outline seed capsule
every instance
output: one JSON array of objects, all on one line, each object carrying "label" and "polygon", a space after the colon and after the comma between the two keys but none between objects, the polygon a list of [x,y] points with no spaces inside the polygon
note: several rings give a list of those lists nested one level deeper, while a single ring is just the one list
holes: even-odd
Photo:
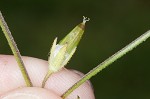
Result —
[{"label": "seed capsule", "polygon": [[57,41],[57,37],[54,41],[50,52],[50,56],[48,60],[49,64],[49,70],[53,72],[56,72],[66,65],[71,58],[74,53],[76,50],[78,44],[84,32],[85,24],[86,22],[90,20],[89,18],[85,17],[83,17],[83,22],[78,25],[65,37],[57,44],[56,45]]}]

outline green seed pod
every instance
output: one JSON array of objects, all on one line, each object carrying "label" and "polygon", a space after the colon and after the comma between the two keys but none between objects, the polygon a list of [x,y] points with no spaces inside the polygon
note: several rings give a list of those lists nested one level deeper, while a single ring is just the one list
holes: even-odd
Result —
[{"label": "green seed pod", "polygon": [[52,72],[56,72],[66,65],[71,58],[74,53],[76,50],[78,44],[84,32],[85,24],[85,23],[91,19],[84,17],[83,18],[83,22],[78,25],[65,37],[57,44],[56,45],[57,41],[57,37],[54,41],[50,52],[50,56],[48,60],[49,64],[49,70]]}]

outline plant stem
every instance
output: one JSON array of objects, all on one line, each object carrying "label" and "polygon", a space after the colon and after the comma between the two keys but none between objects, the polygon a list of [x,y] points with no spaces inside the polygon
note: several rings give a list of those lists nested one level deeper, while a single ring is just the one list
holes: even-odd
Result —
[{"label": "plant stem", "polygon": [[42,83],[42,88],[44,88],[44,87],[46,83],[46,82],[50,76],[53,72],[52,72],[49,70],[44,78],[43,82]]},{"label": "plant stem", "polygon": [[148,31],[142,35],[135,40],[119,51],[107,59],[96,67],[89,72],[84,76],[76,83],[70,88],[62,95],[62,99],[64,99],[73,91],[86,81],[88,80],[93,76],[100,72],[100,71],[108,66],[118,59],[125,55],[127,53],[132,50],[140,44],[150,37],[150,31]]},{"label": "plant stem", "polygon": [[30,87],[32,86],[32,84],[27,72],[22,59],[19,51],[13,37],[8,27],[6,22],[3,17],[2,13],[0,11],[0,25],[5,36],[12,51],[15,57],[21,71],[27,86]]}]

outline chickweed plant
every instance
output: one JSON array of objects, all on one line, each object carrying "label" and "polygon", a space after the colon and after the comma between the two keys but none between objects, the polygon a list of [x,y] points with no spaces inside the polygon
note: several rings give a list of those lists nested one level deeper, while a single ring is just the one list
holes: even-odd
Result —
[{"label": "chickweed plant", "polygon": [[[66,65],[71,58],[75,52],[77,48],[77,46],[83,35],[85,27],[86,22],[90,20],[89,18],[83,16],[83,22],[78,25],[58,43],[57,42],[57,37],[55,38],[51,48],[50,51],[50,55],[48,58],[48,71],[43,80],[41,87],[44,87],[46,83],[46,82],[51,75],[52,74],[59,71],[60,70]],[[123,48],[107,59],[91,70],[86,74],[78,81],[64,93],[61,97],[64,99],[72,92],[81,85],[92,77],[114,62],[118,59],[125,55],[125,54],[129,52],[135,48],[143,42],[147,40],[150,36],[150,31],[148,31],[142,35]],[[23,77],[27,87],[32,87],[32,83],[29,76],[28,75],[28,71],[27,73],[26,68],[22,60],[21,55],[12,35],[3,16],[1,12],[0,13],[0,25],[5,36],[17,62]],[[81,96],[77,96],[77,99],[81,98],[79,97]]]}]

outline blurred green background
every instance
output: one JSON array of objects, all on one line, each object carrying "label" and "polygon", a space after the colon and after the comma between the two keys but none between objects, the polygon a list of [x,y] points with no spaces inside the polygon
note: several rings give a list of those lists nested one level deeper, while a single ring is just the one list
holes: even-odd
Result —
[{"label": "blurred green background", "polygon": [[[82,17],[83,15],[91,18],[90,22],[87,23],[85,34],[79,45],[78,49],[76,53],[66,68],[71,68],[76,69],[84,73],[86,73],[93,68],[120,49],[145,32],[150,29],[150,0],[0,0],[0,9],[5,17],[8,24],[17,43],[22,55],[35,57],[47,60],[49,50],[54,39],[56,36],[60,40],[78,24],[82,21]],[[101,72],[96,76],[91,79],[94,88],[96,99],[150,99],[150,57],[150,39],[126,55],[122,58]],[[12,54],[6,40],[1,30],[0,33],[0,54]]]}]

